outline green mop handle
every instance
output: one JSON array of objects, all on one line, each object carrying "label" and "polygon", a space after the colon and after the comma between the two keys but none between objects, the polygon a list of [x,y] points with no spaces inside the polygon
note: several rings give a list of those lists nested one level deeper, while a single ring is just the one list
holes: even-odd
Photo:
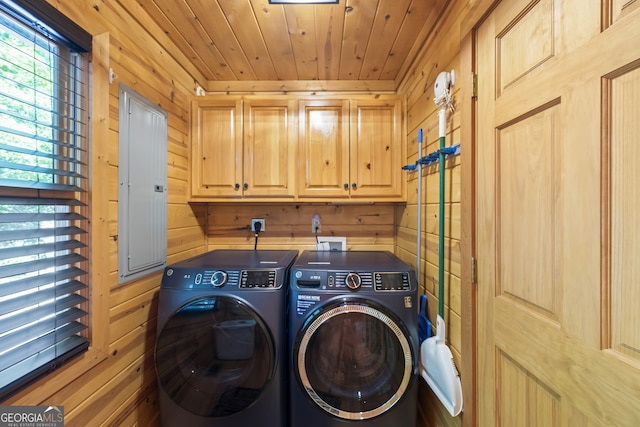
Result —
[{"label": "green mop handle", "polygon": [[439,111],[439,141],[440,145],[439,156],[439,240],[438,253],[439,257],[438,286],[438,315],[444,319],[444,236],[445,224],[444,209],[445,165],[445,155],[443,150],[445,147],[446,121],[446,106]]}]

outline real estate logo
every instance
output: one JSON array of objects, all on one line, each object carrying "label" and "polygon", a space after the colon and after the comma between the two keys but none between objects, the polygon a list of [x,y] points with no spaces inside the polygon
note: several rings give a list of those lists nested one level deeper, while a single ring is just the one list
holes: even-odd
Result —
[{"label": "real estate logo", "polygon": [[64,427],[64,406],[0,406],[0,427]]}]

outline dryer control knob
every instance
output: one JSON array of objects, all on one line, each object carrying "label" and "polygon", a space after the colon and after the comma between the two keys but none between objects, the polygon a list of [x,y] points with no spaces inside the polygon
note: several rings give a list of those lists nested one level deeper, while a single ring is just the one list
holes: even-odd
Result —
[{"label": "dryer control knob", "polygon": [[346,275],[345,281],[346,285],[352,290],[357,290],[361,285],[361,277],[356,273],[350,273]]},{"label": "dryer control knob", "polygon": [[214,272],[211,278],[211,284],[215,287],[220,287],[224,285],[227,281],[228,276],[226,272],[222,271],[217,271],[215,272]]}]

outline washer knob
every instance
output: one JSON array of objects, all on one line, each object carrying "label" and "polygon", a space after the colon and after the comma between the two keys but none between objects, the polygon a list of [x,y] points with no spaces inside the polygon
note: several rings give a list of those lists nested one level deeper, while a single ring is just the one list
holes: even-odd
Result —
[{"label": "washer knob", "polygon": [[222,287],[227,281],[228,276],[226,272],[222,271],[218,271],[214,272],[211,278],[211,284],[215,287]]},{"label": "washer knob", "polygon": [[357,290],[361,285],[361,277],[356,273],[350,273],[346,275],[345,281],[346,285],[352,290]]}]

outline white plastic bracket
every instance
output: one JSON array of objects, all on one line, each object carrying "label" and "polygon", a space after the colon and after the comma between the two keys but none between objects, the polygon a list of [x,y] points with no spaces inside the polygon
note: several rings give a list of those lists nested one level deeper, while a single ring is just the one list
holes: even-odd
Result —
[{"label": "white plastic bracket", "polygon": [[118,76],[110,66],[109,71],[109,83],[112,84],[118,77]]}]

